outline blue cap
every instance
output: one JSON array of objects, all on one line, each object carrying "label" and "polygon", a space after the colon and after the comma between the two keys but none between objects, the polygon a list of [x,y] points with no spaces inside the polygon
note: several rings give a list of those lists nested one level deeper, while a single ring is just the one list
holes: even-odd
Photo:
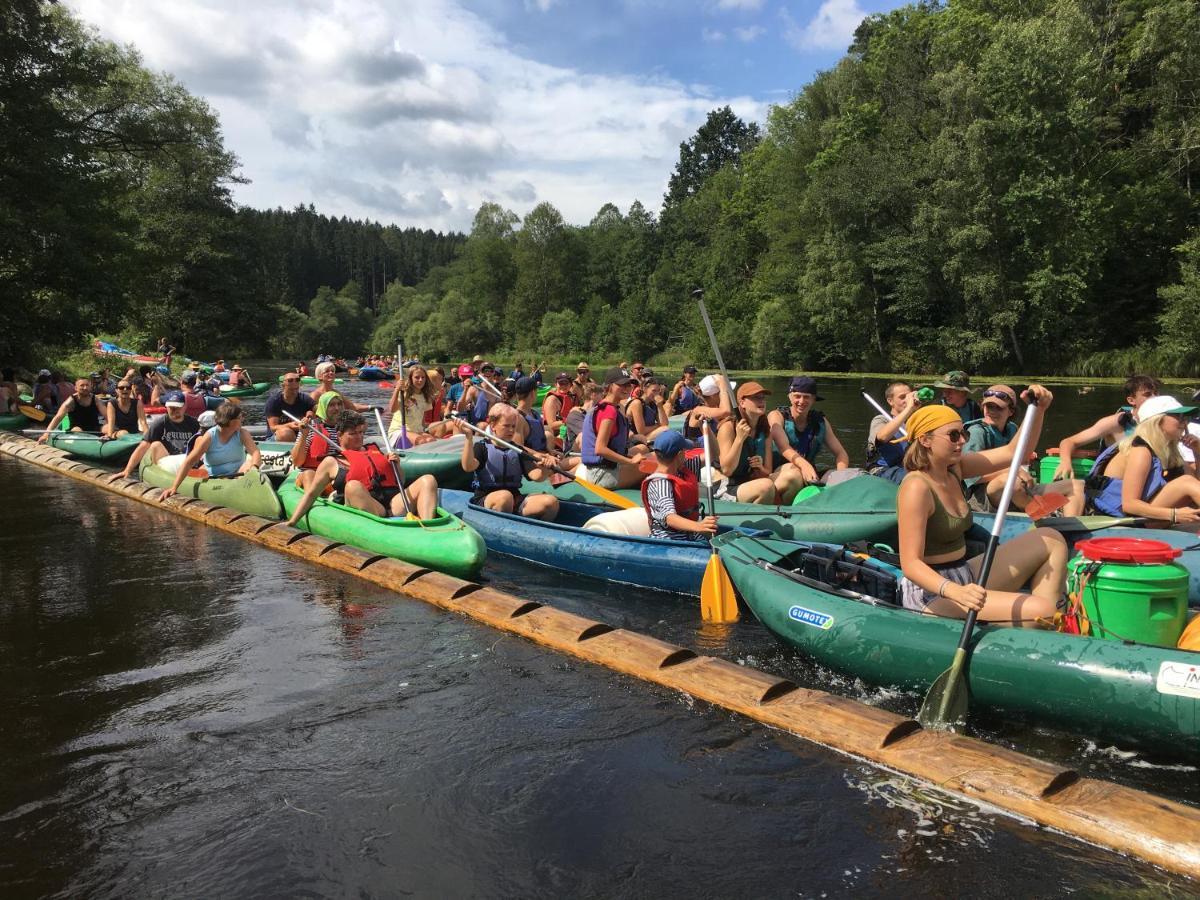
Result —
[{"label": "blue cap", "polygon": [[667,431],[653,439],[652,448],[655,452],[672,458],[682,451],[692,449],[696,446],[694,442],[686,439],[679,433],[674,431]]},{"label": "blue cap", "polygon": [[163,401],[165,406],[185,406],[186,402],[184,394],[180,391],[169,391],[165,396]]},{"label": "blue cap", "polygon": [[515,394],[519,396],[523,396],[534,390],[538,387],[538,382],[532,377],[528,376],[524,376],[516,380],[514,387]]}]

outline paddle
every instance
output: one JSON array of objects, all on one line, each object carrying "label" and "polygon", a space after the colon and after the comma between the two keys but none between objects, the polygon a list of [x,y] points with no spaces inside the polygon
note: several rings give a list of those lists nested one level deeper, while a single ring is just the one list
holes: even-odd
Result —
[{"label": "paddle", "polygon": [[64,431],[58,428],[53,429],[23,429],[21,433],[28,434],[54,434],[68,436],[74,439],[93,439],[103,441],[113,440],[106,435],[93,432],[84,432]]},{"label": "paddle", "polygon": [[[418,517],[414,514],[398,468],[394,460],[389,457],[389,463],[392,468],[394,476],[396,480],[405,510],[406,515],[406,519],[416,520]],[[387,434],[380,411],[377,407],[372,409],[383,440],[387,444]]]},{"label": "paddle", "polygon": [[21,414],[34,421],[43,422],[48,418],[48,413],[36,407],[26,404],[18,404],[17,409]]},{"label": "paddle", "polygon": [[[929,728],[948,729],[955,723],[964,720],[968,710],[968,690],[964,675],[970,641],[979,611],[971,609],[968,614],[950,667],[933,682],[916,717],[923,727]],[[1021,466],[1031,439],[1036,403],[1031,399],[1018,434],[1016,446],[983,558],[977,583],[986,587],[1004,523]]]},{"label": "paddle", "polygon": [[[624,509],[636,508],[640,505],[608,489],[578,477],[568,471],[556,466],[550,466],[551,470],[565,477],[579,485],[611,505]],[[476,433],[507,449],[513,450],[532,459],[537,459],[529,450],[501,439],[468,422],[457,413],[451,417]]]},{"label": "paddle", "polygon": [[[700,594],[702,621],[724,624],[736,622],[739,617],[734,587],[710,537],[711,554],[703,575]],[[716,515],[713,489],[713,471],[711,454],[709,425],[707,419],[702,422],[705,464],[704,477],[709,515]]]},{"label": "paddle", "polygon": [[729,377],[722,358],[720,351],[703,298],[705,290],[698,288],[692,292],[692,296],[697,300],[703,321],[721,374],[724,380],[724,387],[730,404],[732,421],[736,423],[740,417],[738,408]]},{"label": "paddle", "polygon": [[413,446],[408,438],[406,426],[407,412],[406,406],[407,400],[407,392],[403,389],[404,377],[404,364],[401,344],[397,344],[397,358],[398,376],[397,383],[401,388],[401,434],[398,449],[409,449]]},{"label": "paddle", "polygon": [[[882,415],[890,420],[893,416],[886,411],[869,393],[864,390],[860,393],[868,403]],[[908,432],[901,426],[897,429],[901,437],[906,437]]]}]

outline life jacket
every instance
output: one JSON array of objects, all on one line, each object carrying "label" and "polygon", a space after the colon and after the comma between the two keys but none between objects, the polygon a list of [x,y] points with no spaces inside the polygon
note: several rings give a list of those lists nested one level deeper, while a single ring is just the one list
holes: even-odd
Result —
[{"label": "life jacket", "polygon": [[615,427],[608,444],[609,449],[616,453],[623,455],[627,452],[630,429],[629,423],[621,411],[612,404],[605,401],[599,401],[590,415],[585,418],[582,435],[581,458],[583,465],[610,468],[616,465],[608,459],[598,456],[595,449],[596,439],[596,416],[604,407],[612,407],[616,410]]},{"label": "life jacket", "polygon": [[443,417],[443,399],[445,395],[444,387],[435,397],[431,408],[424,413],[423,421],[426,426],[439,422]]},{"label": "life jacket", "polygon": [[544,422],[535,409],[527,413],[521,411],[521,414],[529,426],[529,434],[524,444],[533,451],[543,452],[547,449]]},{"label": "life jacket", "polygon": [[1016,424],[1010,420],[1006,425],[1003,433],[981,419],[964,423],[969,434],[977,431],[983,435],[983,450],[996,449],[1007,445],[1015,435],[1017,430]]},{"label": "life jacket", "polygon": [[477,394],[475,402],[472,408],[467,411],[467,419],[472,424],[477,424],[486,420],[490,406],[489,397],[488,393],[480,387],[477,387]]},{"label": "life jacket", "polygon": [[72,394],[71,398],[74,402],[72,410],[68,415],[69,424],[71,428],[79,428],[84,431],[91,432],[99,432],[101,428],[99,412],[99,400],[93,395],[91,404],[87,407],[81,404],[77,394]]},{"label": "life jacket", "polygon": [[523,479],[523,473],[519,455],[516,451],[508,450],[487,442],[485,445],[487,452],[487,461],[474,472],[473,489],[479,492],[489,492],[495,490],[520,490]]},{"label": "life jacket", "polygon": [[[903,458],[908,446],[908,440],[893,443],[886,440],[878,440],[874,443],[868,442],[867,449],[868,470],[903,466]],[[885,420],[890,421],[891,416],[887,416]]]},{"label": "life jacket", "polygon": [[204,395],[189,390],[184,392],[185,406],[185,414],[196,418],[207,410],[207,405]]},{"label": "life jacket", "polygon": [[652,430],[658,426],[658,406],[656,402],[646,400],[639,395],[634,395],[626,402],[624,409],[625,414],[632,427],[634,423],[628,411],[631,404],[636,400],[640,400],[643,404],[643,419],[648,429]]},{"label": "life jacket", "polygon": [[569,391],[560,391],[556,389],[549,392],[547,396],[552,396],[557,397],[560,401],[561,406],[557,418],[561,421],[565,422],[567,415],[576,404],[575,398],[573,393]]},{"label": "life jacket", "polygon": [[674,409],[676,413],[682,413],[687,412],[699,405],[700,401],[695,390],[685,385],[681,389],[674,405]]},{"label": "life jacket", "polygon": [[957,412],[964,423],[980,419],[983,417],[983,412],[978,402],[969,396],[963,407],[953,407],[942,398],[941,404],[949,407]]},{"label": "life jacket", "polygon": [[650,517],[650,509],[648,499],[648,487],[652,479],[667,479],[671,484],[677,514],[693,521],[699,521],[700,503],[700,482],[689,469],[681,468],[678,475],[663,473],[652,473],[642,482],[641,489],[642,504],[646,508],[648,520],[653,529],[653,521]]},{"label": "life jacket", "polygon": [[[301,469],[316,469],[325,458],[336,453],[325,434],[313,429],[308,437],[307,454]],[[336,432],[326,426],[325,430],[335,442],[337,437]]]},{"label": "life jacket", "polygon": [[754,456],[762,457],[765,463],[767,442],[770,438],[770,429],[758,431],[742,445],[741,455],[736,468],[730,477],[730,481],[735,484],[746,480],[750,475],[749,459]]},{"label": "life jacket", "polygon": [[807,423],[803,431],[798,433],[794,419],[791,414],[790,406],[780,406],[778,410],[784,418],[784,429],[790,446],[808,461],[813,462],[824,446],[826,430],[826,422],[824,414],[817,410],[810,410]]},{"label": "life jacket", "polygon": [[345,476],[345,481],[357,481],[371,490],[381,487],[399,488],[393,467],[387,457],[377,446],[372,444],[367,446],[365,450],[344,450],[343,455],[349,464]]},{"label": "life jacket", "polygon": [[[1106,448],[1097,456],[1091,473],[1086,481],[1087,492],[1092,505],[1099,513],[1112,516],[1123,516],[1122,493],[1123,479],[1105,476],[1104,471],[1119,449],[1119,443]],[[1141,495],[1141,500],[1148,502],[1166,485],[1167,479],[1161,462],[1151,449],[1151,468]],[[1135,439],[1134,446],[1148,446],[1143,440]]]}]

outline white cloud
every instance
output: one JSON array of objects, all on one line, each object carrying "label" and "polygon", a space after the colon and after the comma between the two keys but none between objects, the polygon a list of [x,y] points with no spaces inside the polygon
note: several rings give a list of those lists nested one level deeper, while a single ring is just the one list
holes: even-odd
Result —
[{"label": "white cloud", "polygon": [[626,208],[635,198],[657,208],[682,142],[696,130],[711,109],[728,103],[745,120],[763,121],[767,105],[751,98],[719,96],[707,88],[660,77],[606,76],[540,63],[520,54],[504,37],[454,0],[180,0],[151,4],[139,0],[68,0],[71,6],[106,37],[136,46],[149,67],[173,73],[187,88],[205,97],[220,116],[226,145],[242,161],[241,172],[252,183],[233,187],[236,201],[259,208],[314,203],[322,212],[438,228],[468,228],[479,203],[497,197],[523,216],[539,198],[554,203],[570,222],[586,223],[605,201]]},{"label": "white cloud", "polygon": [[714,43],[722,42],[726,39],[726,35],[722,31],[714,29],[710,29],[706,27],[702,29],[702,38],[705,42]]},{"label": "white cloud", "polygon": [[755,25],[746,27],[737,27],[733,29],[735,35],[741,42],[750,43],[766,33],[766,29],[762,26]]},{"label": "white cloud", "polygon": [[561,0],[525,0],[525,7],[527,11],[539,11],[543,13],[547,12]]},{"label": "white cloud", "polygon": [[746,10],[753,11],[761,9],[764,0],[717,0],[717,8],[723,10]]},{"label": "white cloud", "polygon": [[781,8],[780,15],[784,22],[784,37],[793,46],[801,50],[821,49],[828,50],[845,50],[849,45],[858,26],[868,13],[858,5],[857,0],[824,0],[814,17],[802,26],[793,19],[786,8]]}]

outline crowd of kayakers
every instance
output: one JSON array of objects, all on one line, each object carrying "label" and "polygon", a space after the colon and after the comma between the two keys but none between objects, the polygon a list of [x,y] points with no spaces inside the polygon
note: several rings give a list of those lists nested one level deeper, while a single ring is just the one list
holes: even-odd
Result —
[{"label": "crowd of kayakers", "polygon": [[[701,501],[701,481],[711,484],[714,499],[766,505],[788,504],[808,485],[832,486],[855,477],[885,478],[896,485],[903,604],[916,611],[961,617],[974,608],[984,620],[1029,623],[1052,615],[1064,591],[1068,545],[1054,528],[1036,528],[1002,545],[986,589],[977,583],[980,558],[968,558],[966,537],[975,513],[996,509],[1013,456],[1022,400],[1035,445],[1054,396],[1040,384],[1019,392],[1002,383],[978,390],[965,372],[951,371],[927,387],[900,380],[888,383],[879,414],[870,422],[864,466],[852,468],[849,453],[823,411],[817,380],[804,374],[791,378],[782,404],[758,381],[733,382],[690,365],[666,379],[641,362],[621,363],[594,379],[587,361],[548,377],[544,365],[505,369],[478,356],[450,369],[387,357],[363,357],[355,362],[393,376],[384,426],[392,451],[462,435],[461,468],[473,477],[474,501],[491,509],[552,521],[559,509],[553,493],[526,493],[525,482],[575,478],[605,490],[640,489],[651,537],[703,541],[716,532],[719,519]],[[102,369],[71,384],[49,369],[38,372],[32,398],[22,398],[10,369],[0,372],[0,415],[26,403],[53,415],[40,441],[66,421],[69,428],[113,438],[140,433],[143,437],[121,474],[132,477],[143,462],[170,467],[177,477],[167,496],[190,474],[208,478],[235,476],[259,464],[261,454],[236,402],[209,403],[223,385],[250,385],[246,369],[219,360],[205,371],[192,362],[176,383],[153,365],[131,365],[119,378]],[[1196,408],[1163,394],[1157,378],[1138,374],[1125,382],[1126,406],[1060,442],[1054,482],[1039,484],[1022,467],[1011,505],[1069,516],[1087,513],[1135,517],[1166,527],[1190,528],[1200,521],[1200,484],[1195,472]],[[303,361],[284,375],[265,403],[268,437],[292,444],[291,459],[305,497],[289,520],[297,524],[319,496],[332,492],[336,501],[378,515],[434,516],[438,483],[429,475],[405,483],[402,457],[364,441],[372,406],[349,399],[337,387],[343,361],[322,357],[310,371]],[[1074,464],[1083,447],[1099,442],[1102,448],[1087,479],[1078,477]]]}]

